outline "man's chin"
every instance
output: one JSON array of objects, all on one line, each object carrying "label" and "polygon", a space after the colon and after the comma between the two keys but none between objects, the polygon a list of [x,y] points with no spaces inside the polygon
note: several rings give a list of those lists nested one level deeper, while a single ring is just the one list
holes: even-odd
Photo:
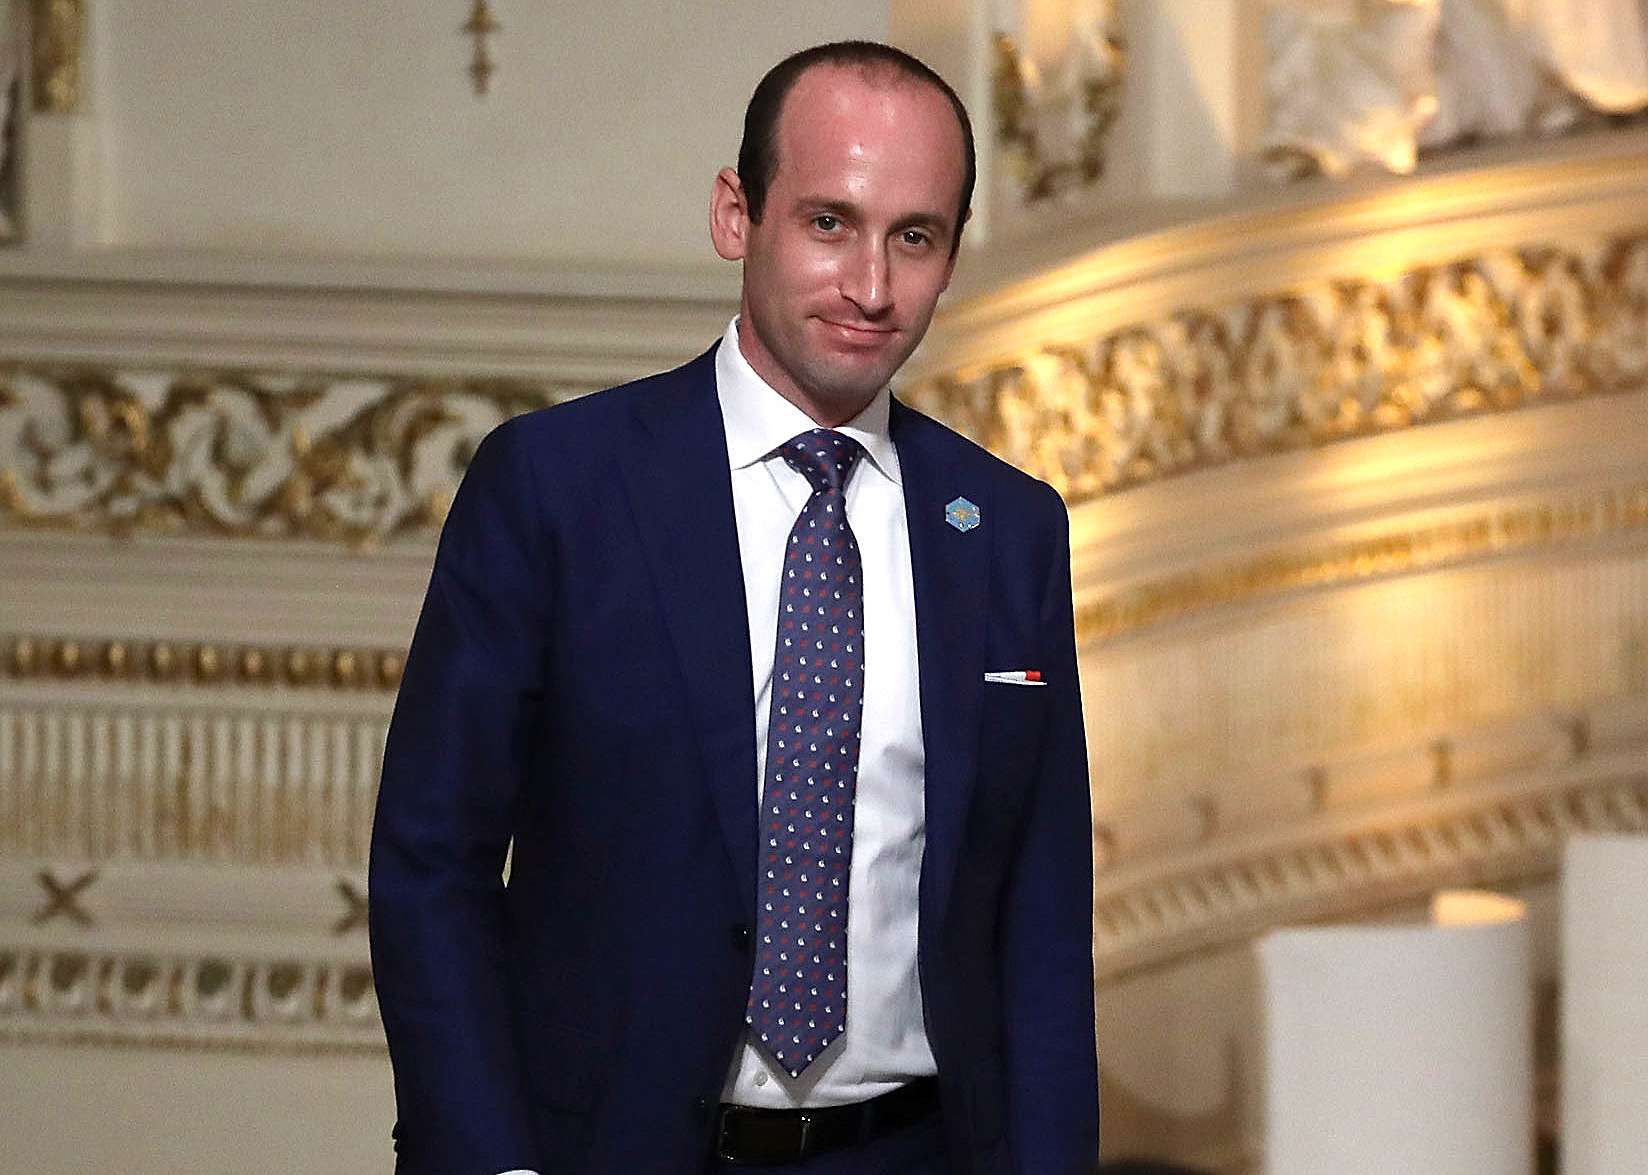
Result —
[{"label": "man's chin", "polygon": [[879,366],[870,371],[857,370],[849,373],[836,370],[824,374],[824,378],[813,380],[809,390],[818,402],[853,408],[854,414],[868,404],[889,382],[892,373]]},{"label": "man's chin", "polygon": [[815,364],[812,373],[815,387],[830,394],[832,399],[846,400],[855,398],[866,401],[889,383],[905,357],[882,354],[832,355],[828,361]]}]

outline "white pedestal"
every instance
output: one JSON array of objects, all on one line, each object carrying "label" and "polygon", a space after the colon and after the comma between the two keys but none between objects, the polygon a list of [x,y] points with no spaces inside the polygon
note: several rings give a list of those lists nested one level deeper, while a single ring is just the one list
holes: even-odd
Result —
[{"label": "white pedestal", "polygon": [[1562,883],[1563,996],[1562,1001],[1562,1142],[1564,1175],[1607,1175],[1648,1170],[1648,998],[1643,991],[1648,978],[1648,837],[1584,837],[1573,838],[1567,846]]},{"label": "white pedestal", "polygon": [[1529,1175],[1532,1163],[1532,1058],[1529,935],[1518,904],[1484,895],[1457,895],[1439,901],[1433,926],[1357,926],[1280,930],[1258,945],[1266,989],[1268,1088],[1266,1139],[1268,1175],[1389,1175]]}]

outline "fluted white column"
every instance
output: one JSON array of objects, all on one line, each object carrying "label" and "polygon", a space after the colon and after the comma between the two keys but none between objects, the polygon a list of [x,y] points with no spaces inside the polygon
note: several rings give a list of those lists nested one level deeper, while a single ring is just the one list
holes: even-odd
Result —
[{"label": "fluted white column", "polygon": [[1532,1052],[1529,936],[1520,904],[1490,895],[1447,895],[1438,900],[1431,925],[1303,928],[1277,931],[1258,944],[1267,1000],[1267,1175],[1390,1175],[1391,1171],[1438,1175],[1528,1175],[1532,1166]]},{"label": "fluted white column", "polygon": [[1648,837],[1581,836],[1567,843],[1562,882],[1562,1147],[1565,1175],[1600,1175],[1648,1170],[1648,919]]}]

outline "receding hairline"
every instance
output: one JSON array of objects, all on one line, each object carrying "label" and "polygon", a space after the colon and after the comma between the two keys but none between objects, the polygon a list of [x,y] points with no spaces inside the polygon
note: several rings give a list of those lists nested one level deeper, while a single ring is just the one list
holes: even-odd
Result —
[{"label": "receding hairline", "polygon": [[964,170],[969,131],[953,107],[951,99],[942,86],[897,62],[883,59],[838,61],[826,59],[810,64],[798,74],[784,92],[773,123],[772,166],[775,175],[780,164],[779,147],[782,141],[786,117],[796,93],[811,77],[828,73],[855,75],[871,88],[884,90],[908,88],[928,91],[941,102],[957,135],[957,153]]},{"label": "receding hairline", "polygon": [[853,75],[873,89],[919,89],[928,91],[940,100],[960,134],[965,136],[965,131],[943,88],[931,79],[913,72],[899,63],[880,59],[864,61],[855,60],[837,61],[827,59],[811,63],[797,75],[784,93],[778,109],[776,125],[780,127],[796,91],[812,77],[831,73]]}]

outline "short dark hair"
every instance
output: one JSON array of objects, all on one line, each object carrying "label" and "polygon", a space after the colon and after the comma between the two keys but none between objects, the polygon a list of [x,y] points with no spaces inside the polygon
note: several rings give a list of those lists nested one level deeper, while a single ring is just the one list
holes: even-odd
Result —
[{"label": "short dark hair", "polygon": [[870,71],[884,70],[935,88],[947,98],[958,120],[964,145],[964,175],[951,244],[951,254],[957,249],[977,178],[976,150],[971,123],[964,104],[953,88],[935,71],[913,55],[885,44],[866,41],[842,41],[815,46],[795,53],[775,65],[758,83],[746,110],[737,167],[750,219],[759,223],[764,212],[767,193],[776,170],[778,128],[784,102],[800,77],[815,66],[832,66]]}]

